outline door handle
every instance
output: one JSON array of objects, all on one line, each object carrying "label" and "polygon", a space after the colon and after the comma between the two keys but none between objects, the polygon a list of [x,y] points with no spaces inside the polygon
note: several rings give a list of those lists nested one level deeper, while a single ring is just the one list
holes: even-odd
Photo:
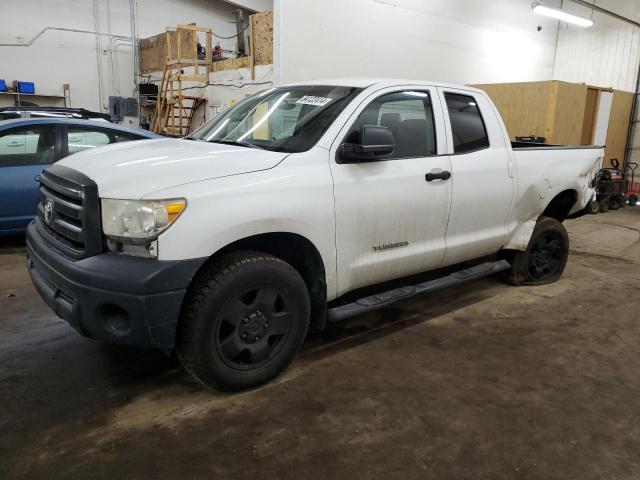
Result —
[{"label": "door handle", "polygon": [[429,182],[436,180],[447,180],[451,177],[451,173],[449,171],[445,171],[437,172],[432,171],[432,172],[425,174],[425,179],[428,183]]},{"label": "door handle", "polygon": [[6,145],[9,147],[19,147],[24,146],[24,143],[13,141],[15,142],[10,142]]}]

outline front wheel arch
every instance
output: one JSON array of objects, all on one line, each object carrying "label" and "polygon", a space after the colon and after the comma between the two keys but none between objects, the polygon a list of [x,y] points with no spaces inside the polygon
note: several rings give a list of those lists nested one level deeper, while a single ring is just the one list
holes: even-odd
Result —
[{"label": "front wheel arch", "polygon": [[[308,289],[311,303],[311,330],[321,330],[326,326],[327,303],[327,281],[325,263],[317,247],[307,238],[299,234],[288,232],[269,232],[254,235],[237,240],[219,249],[209,257],[201,267],[198,272],[206,271],[208,265],[215,262],[220,258],[231,253],[242,251],[252,251],[265,253],[278,258],[290,265],[301,275]],[[198,278],[197,272],[194,278]]]}]

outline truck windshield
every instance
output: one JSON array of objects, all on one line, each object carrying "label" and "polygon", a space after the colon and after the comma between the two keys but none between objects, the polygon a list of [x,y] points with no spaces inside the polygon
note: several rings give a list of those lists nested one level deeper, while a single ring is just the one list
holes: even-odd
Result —
[{"label": "truck windshield", "polygon": [[270,89],[245,99],[216,117],[188,137],[210,142],[239,145],[289,153],[306,151],[313,146],[345,107],[362,89],[352,87],[307,85]]}]

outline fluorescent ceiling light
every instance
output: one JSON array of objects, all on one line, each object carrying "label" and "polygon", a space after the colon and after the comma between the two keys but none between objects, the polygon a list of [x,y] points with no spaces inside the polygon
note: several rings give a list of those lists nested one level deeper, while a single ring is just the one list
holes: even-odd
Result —
[{"label": "fluorescent ceiling light", "polygon": [[584,27],[591,27],[594,22],[590,19],[570,14],[562,10],[545,6],[539,2],[533,2],[532,7],[534,13],[557,19],[569,23]]}]

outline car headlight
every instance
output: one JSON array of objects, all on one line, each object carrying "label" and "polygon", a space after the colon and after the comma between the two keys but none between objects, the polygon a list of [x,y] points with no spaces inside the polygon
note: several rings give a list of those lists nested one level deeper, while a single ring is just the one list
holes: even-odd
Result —
[{"label": "car headlight", "polygon": [[137,200],[101,199],[102,224],[103,234],[124,243],[145,243],[155,239],[160,233],[168,228],[179,216],[186,207],[186,199],[178,198],[179,199],[156,200]]}]

